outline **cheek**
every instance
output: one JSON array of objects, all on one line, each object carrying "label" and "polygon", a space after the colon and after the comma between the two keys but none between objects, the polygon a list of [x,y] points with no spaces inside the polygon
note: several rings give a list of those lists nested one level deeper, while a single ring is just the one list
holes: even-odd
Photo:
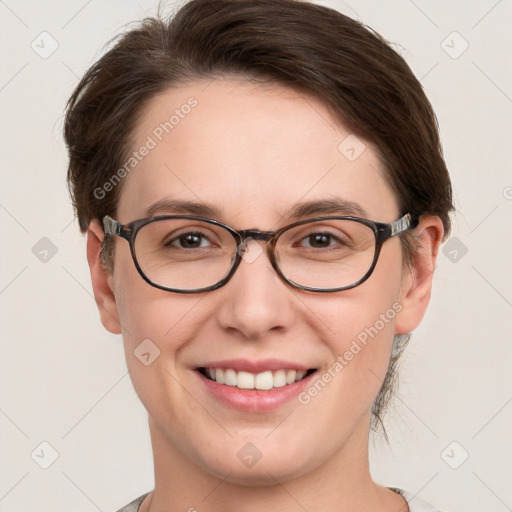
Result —
[{"label": "cheek", "polygon": [[[401,305],[387,294],[380,299],[366,300],[362,303],[358,301],[348,305],[344,310],[344,318],[338,320],[336,327],[336,334],[331,337],[331,346],[333,353],[333,365],[328,369],[338,374],[342,374],[346,389],[354,390],[359,399],[366,395],[365,401],[373,401],[373,395],[376,394],[384,377],[389,362],[395,330],[395,317],[401,309]],[[359,307],[354,306],[359,303]]]},{"label": "cheek", "polygon": [[117,307],[121,323],[123,337],[127,349],[133,349],[145,339],[153,340],[164,351],[163,343],[172,345],[173,340],[180,340],[184,335],[179,335],[186,327],[189,331],[195,324],[191,319],[194,315],[192,314],[203,298],[198,295],[176,294],[163,291],[148,284],[139,274],[128,251],[119,251],[116,255],[114,274],[114,289]]},{"label": "cheek", "polygon": [[162,374],[168,376],[175,373],[180,350],[202,325],[203,310],[200,306],[203,297],[195,295],[185,295],[168,293],[153,287],[146,283],[138,273],[131,260],[124,258],[124,254],[115,261],[114,286],[116,301],[121,327],[127,365],[135,388],[143,402],[152,401],[151,390],[161,389]]},{"label": "cheek", "polygon": [[[324,370],[324,380],[335,382],[334,388],[352,404],[356,402],[370,407],[382,383],[389,363],[395,331],[395,324],[397,316],[402,309],[400,301],[401,281],[401,262],[400,253],[395,251],[384,252],[374,272],[366,282],[356,288],[342,292],[328,299],[317,296],[311,296],[308,302],[308,307],[314,314],[310,316],[312,323],[311,328],[322,335],[331,352],[331,365]],[[333,393],[332,400],[338,400]]]},{"label": "cheek", "polygon": [[383,257],[379,260],[376,268],[367,281],[355,288],[338,293],[331,296],[309,296],[308,305],[323,322],[323,331],[336,346],[338,352],[347,349],[347,345],[352,340],[358,340],[362,343],[374,338],[385,339],[392,339],[394,334],[394,327],[397,314],[402,308],[400,303],[401,293],[401,260]]},{"label": "cheek", "polygon": [[[119,305],[125,356],[130,378],[137,395],[148,412],[177,445],[183,444],[182,434],[186,431],[184,425],[194,424],[194,418],[201,417],[201,411],[193,400],[189,400],[181,383],[185,381],[188,370],[184,367],[180,358],[184,346],[197,335],[197,332],[203,324],[204,311],[201,307],[201,299],[196,296],[175,296],[151,287],[141,279],[141,284],[126,286],[122,289],[122,299]],[[168,425],[175,425],[171,432]]]},{"label": "cheek", "polygon": [[331,353],[330,361],[318,371],[316,377],[298,398],[304,412],[303,417],[322,418],[318,425],[321,438],[332,436],[332,426],[336,425],[338,434],[325,449],[330,450],[334,446],[340,447],[357,427],[368,422],[372,406],[380,389],[388,367],[394,335],[394,319],[401,306],[386,294],[380,299],[360,301],[352,297],[338,307],[340,317],[336,323],[336,331],[323,339],[329,346]]}]

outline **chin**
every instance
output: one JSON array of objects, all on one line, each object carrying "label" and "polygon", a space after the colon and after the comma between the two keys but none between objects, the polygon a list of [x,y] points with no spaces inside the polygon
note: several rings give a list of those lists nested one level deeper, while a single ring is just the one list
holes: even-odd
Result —
[{"label": "chin", "polygon": [[209,454],[201,453],[201,464],[207,472],[226,482],[247,487],[260,487],[275,486],[277,482],[282,483],[296,479],[312,471],[323,462],[313,453],[308,456],[304,451],[304,446],[288,446],[284,444],[277,446],[272,443],[259,442],[260,450],[254,444],[245,441],[231,440],[231,444],[226,444],[221,453]]},{"label": "chin", "polygon": [[[226,473],[219,474],[217,466],[215,469],[215,475],[224,481],[238,486],[251,487],[272,487],[279,483],[284,483],[300,477],[302,473],[296,465],[292,462],[285,464],[281,461],[268,461],[264,463],[260,460],[256,465],[251,468],[240,468],[240,464],[234,464],[230,467],[225,467]],[[292,473],[289,468],[294,468]],[[307,471],[302,472],[307,474]]]}]

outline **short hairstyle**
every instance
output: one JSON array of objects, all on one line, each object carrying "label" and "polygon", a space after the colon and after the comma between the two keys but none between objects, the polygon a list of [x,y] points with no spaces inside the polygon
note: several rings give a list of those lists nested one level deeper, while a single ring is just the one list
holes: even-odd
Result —
[{"label": "short hairstyle", "polygon": [[[442,152],[436,117],[420,83],[402,57],[375,31],[333,9],[297,0],[189,0],[169,20],[159,15],[146,19],[111,42],[110,48],[85,74],[69,99],[65,119],[64,134],[69,154],[68,185],[81,231],[86,231],[91,221],[115,214],[123,183],[117,183],[106,193],[97,194],[118,172],[133,148],[132,136],[137,122],[147,105],[158,93],[199,80],[230,76],[285,86],[318,98],[350,132],[374,144],[385,171],[385,177],[396,196],[401,214],[409,213],[417,217],[426,214],[441,217],[446,238],[450,230],[450,213],[453,209],[451,183]],[[390,397],[398,359],[411,335],[396,335],[388,371],[373,407],[373,424],[382,423],[381,414]],[[405,265],[410,265],[415,248],[413,234],[407,232],[400,236]],[[113,267],[113,241],[106,237],[102,252],[103,263],[110,272]]]}]

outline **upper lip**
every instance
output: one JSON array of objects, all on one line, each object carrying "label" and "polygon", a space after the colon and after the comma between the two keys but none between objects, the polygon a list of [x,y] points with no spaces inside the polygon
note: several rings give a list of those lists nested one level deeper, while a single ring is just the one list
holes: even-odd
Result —
[{"label": "upper lip", "polygon": [[282,369],[287,370],[301,370],[306,371],[313,368],[310,366],[306,366],[302,364],[290,361],[275,359],[269,359],[257,361],[242,359],[233,359],[229,360],[212,361],[204,364],[198,368],[211,368],[232,369],[238,372],[240,371],[244,371],[257,374],[266,371],[274,371]]}]

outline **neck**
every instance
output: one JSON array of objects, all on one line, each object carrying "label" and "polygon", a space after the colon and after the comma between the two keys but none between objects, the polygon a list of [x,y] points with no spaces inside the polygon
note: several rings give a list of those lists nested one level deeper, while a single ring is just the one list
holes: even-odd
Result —
[{"label": "neck", "polygon": [[144,501],[139,512],[173,512],[177,511],[200,512],[222,512],[242,509],[246,512],[259,512],[263,510],[278,510],[284,512],[318,512],[328,510],[343,512],[362,510],[386,511],[391,510],[403,512],[409,510],[402,497],[374,483],[370,475],[368,459],[368,428],[357,431],[345,445],[328,460],[310,471],[286,475],[258,474],[257,484],[237,481],[232,472],[225,475],[215,475],[183,453],[169,441],[150,417],[150,429],[154,455],[155,489]]}]

